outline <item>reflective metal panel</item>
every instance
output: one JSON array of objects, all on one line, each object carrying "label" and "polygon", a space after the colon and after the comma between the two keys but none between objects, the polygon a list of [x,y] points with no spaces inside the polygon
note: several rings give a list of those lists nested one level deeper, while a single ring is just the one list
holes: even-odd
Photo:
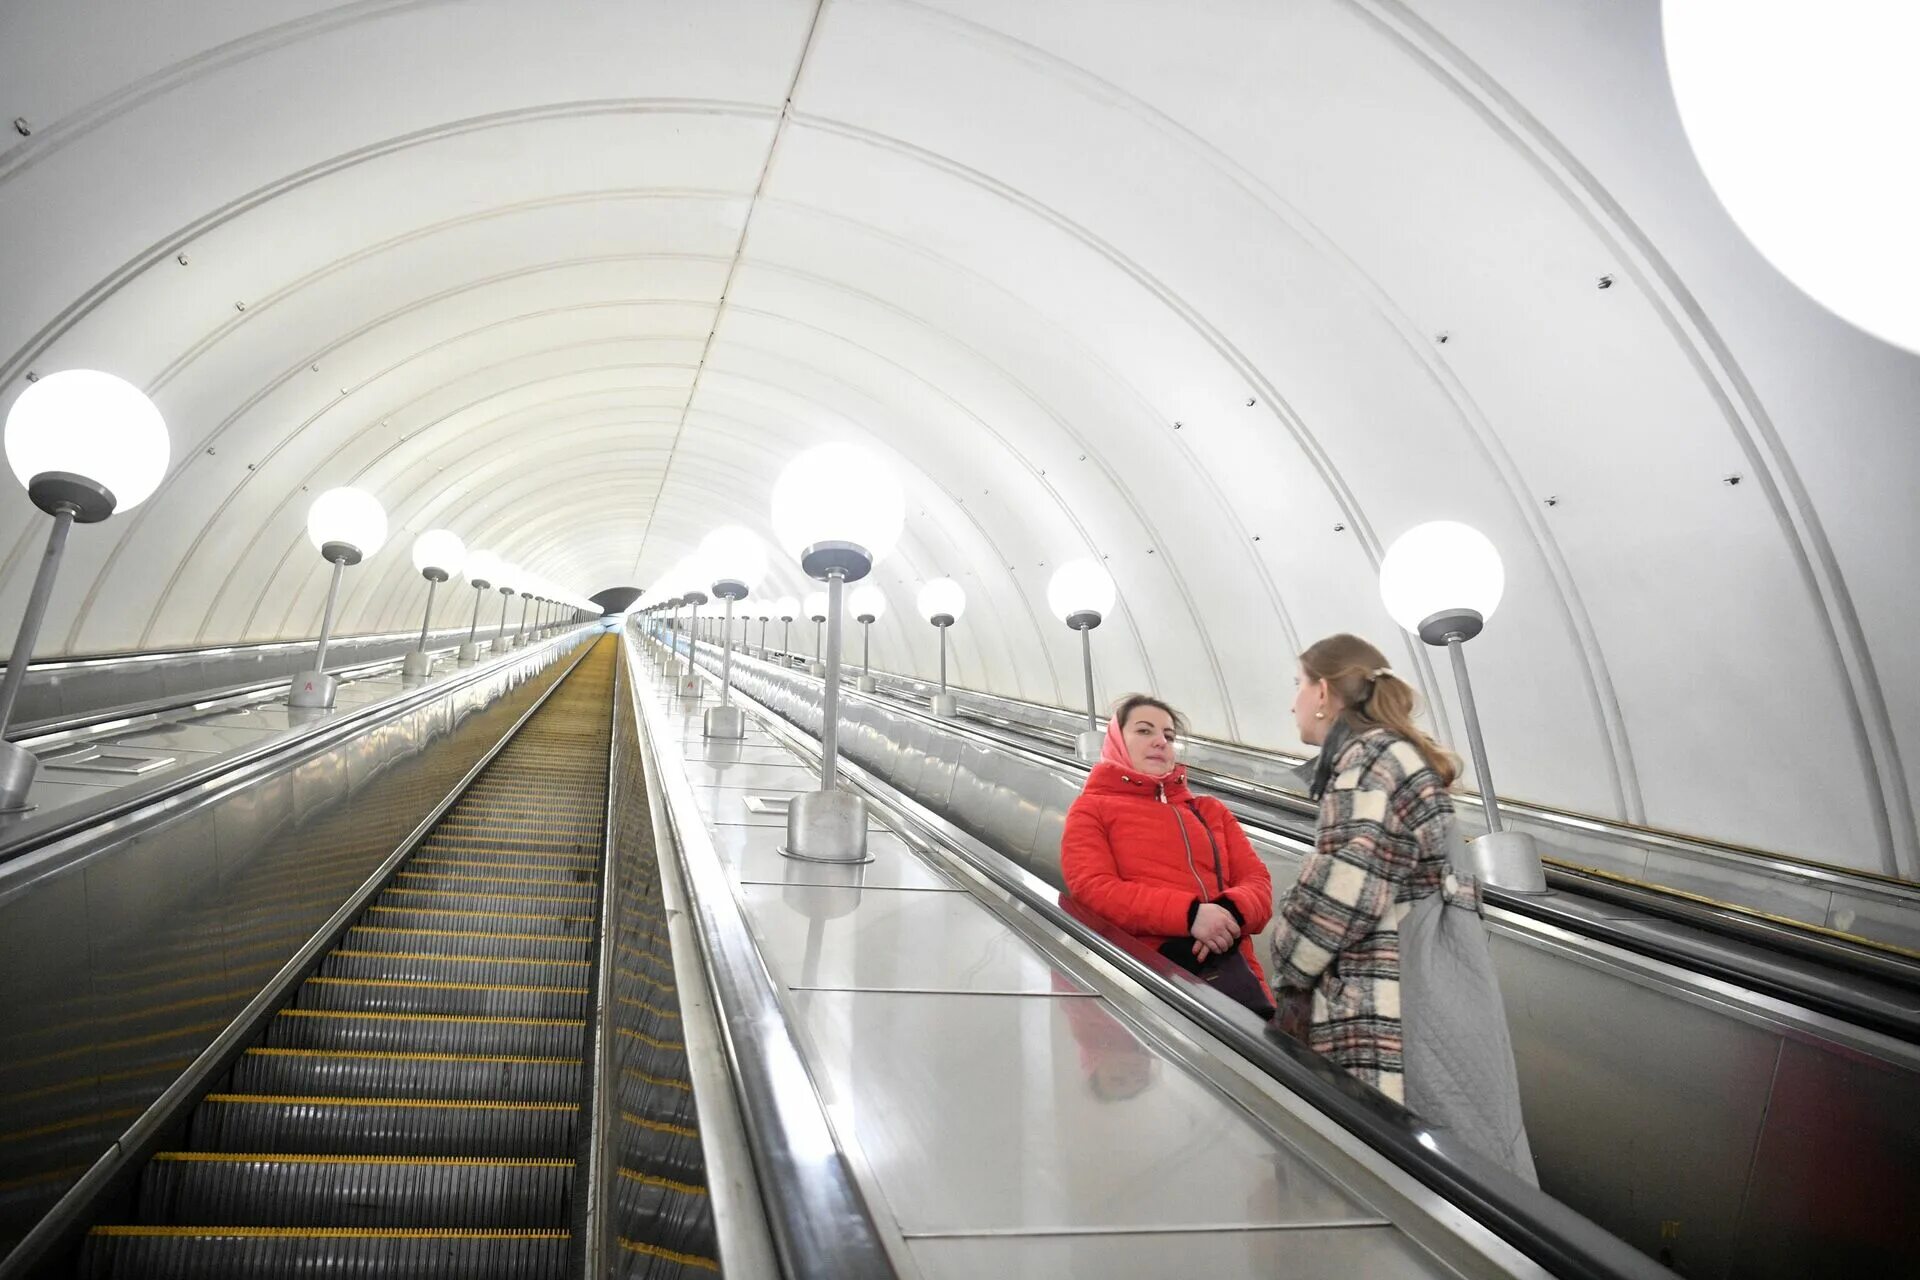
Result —
[{"label": "reflective metal panel", "polygon": [[1203,1232],[932,1237],[908,1239],[908,1247],[925,1280],[1058,1280],[1063,1277],[1109,1280],[1158,1280],[1163,1277],[1285,1277],[1289,1280],[1408,1280],[1452,1274],[1412,1248],[1396,1229],[1383,1226]]},{"label": "reflective metal panel", "polygon": [[738,883],[749,884],[816,885],[843,888],[869,887],[932,890],[959,890],[914,854],[900,837],[883,829],[871,829],[868,836],[869,863],[835,864],[791,859],[778,852],[785,839],[784,825],[714,825],[710,831],[716,849]]},{"label": "reflective metal panel", "polygon": [[967,894],[869,888],[744,884],[738,894],[775,979],[790,986],[1051,994],[1083,990]]},{"label": "reflective metal panel", "polygon": [[1139,1231],[1202,1226],[1249,1227],[1379,1221],[1298,1155],[1136,1037],[1098,998],[797,992],[791,1000],[815,1050],[816,1080],[838,1124],[851,1126],[905,1233],[1124,1228]]}]

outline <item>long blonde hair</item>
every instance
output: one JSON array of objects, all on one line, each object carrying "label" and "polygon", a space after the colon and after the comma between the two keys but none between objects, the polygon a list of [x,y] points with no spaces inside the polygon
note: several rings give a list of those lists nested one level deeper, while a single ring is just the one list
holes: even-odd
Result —
[{"label": "long blonde hair", "polygon": [[1376,647],[1356,636],[1342,633],[1320,640],[1299,656],[1301,667],[1309,679],[1324,680],[1343,705],[1340,717],[1354,733],[1382,727],[1409,741],[1448,788],[1460,775],[1460,761],[1414,723],[1418,700],[1411,685],[1391,670],[1388,660]]}]

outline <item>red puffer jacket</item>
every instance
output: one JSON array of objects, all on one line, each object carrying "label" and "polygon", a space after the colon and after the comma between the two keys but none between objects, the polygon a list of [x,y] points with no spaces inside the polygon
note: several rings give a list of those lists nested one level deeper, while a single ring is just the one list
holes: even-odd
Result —
[{"label": "red puffer jacket", "polygon": [[[1270,921],[1273,909],[1271,878],[1236,819],[1217,798],[1194,796],[1186,784],[1183,766],[1157,780],[1105,761],[1093,767],[1083,791],[1067,812],[1061,847],[1062,869],[1069,893],[1091,910],[1159,947],[1167,938],[1188,936],[1190,907],[1224,896],[1234,904],[1244,925],[1239,949],[1257,976],[1266,981],[1251,940]],[[1225,882],[1216,873],[1213,848],[1218,847]]]}]

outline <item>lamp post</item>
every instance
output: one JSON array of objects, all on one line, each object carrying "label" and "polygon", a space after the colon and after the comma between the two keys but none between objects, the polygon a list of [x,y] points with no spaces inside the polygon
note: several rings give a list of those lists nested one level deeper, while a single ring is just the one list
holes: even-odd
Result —
[{"label": "lamp post", "polygon": [[774,607],[774,613],[783,623],[783,634],[781,656],[783,665],[789,664],[791,655],[790,644],[791,623],[799,613],[800,605],[796,597],[789,595],[779,598]]},{"label": "lamp post", "polygon": [[918,594],[916,602],[918,610],[939,632],[939,668],[940,690],[930,701],[930,711],[937,716],[951,718],[957,714],[955,699],[948,692],[947,669],[947,630],[963,616],[966,604],[965,590],[952,578],[940,578],[927,583]]},{"label": "lamp post", "polygon": [[871,659],[870,644],[872,624],[885,614],[886,602],[884,592],[869,580],[856,586],[851,593],[850,602],[855,619],[863,628],[863,652],[862,673],[855,683],[859,692],[870,694],[877,692],[877,682],[871,673]]},{"label": "lamp post", "polygon": [[789,808],[784,855],[801,859],[853,863],[867,861],[867,810],[860,796],[837,789],[837,771],[842,595],[845,584],[865,578],[875,563],[891,551],[904,523],[904,497],[895,480],[880,463],[851,445],[831,444],[808,450],[787,467],[772,490],[772,521],[783,548],[796,556],[805,574],[827,584],[825,674],[821,711],[821,774],[819,791],[796,795]]},{"label": "lamp post", "polygon": [[1090,641],[1090,633],[1112,609],[1116,594],[1112,579],[1098,562],[1082,558],[1064,563],[1052,577],[1047,592],[1050,609],[1081,636],[1086,695],[1088,729],[1077,736],[1077,749],[1080,759],[1089,762],[1097,761],[1101,750],[1102,732],[1097,719]]},{"label": "lamp post", "polygon": [[0,689],[0,812],[19,812],[31,807],[27,797],[38,772],[38,759],[26,748],[4,740],[33,655],[72,524],[96,523],[147,499],[165,476],[170,450],[166,426],[158,410],[143,392],[115,375],[78,368],[55,373],[28,386],[8,412],[4,430],[6,457],[34,505],[54,518]]},{"label": "lamp post", "polygon": [[468,556],[465,569],[467,580],[473,586],[475,593],[469,636],[458,651],[457,662],[459,666],[471,666],[477,661],[484,644],[476,639],[482,602],[496,572],[497,558],[490,552],[476,549]]},{"label": "lamp post", "polygon": [[699,606],[708,602],[709,598],[704,586],[688,588],[683,597],[689,608],[689,615],[687,629],[687,667],[677,686],[677,694],[684,698],[699,698],[702,688],[697,672],[697,655],[699,639]]},{"label": "lamp post", "polygon": [[1464,644],[1479,634],[1499,604],[1504,590],[1504,567],[1493,543],[1472,527],[1453,521],[1433,521],[1407,530],[1389,549],[1381,564],[1380,587],[1383,602],[1393,619],[1427,644],[1448,649],[1457,684],[1473,762],[1489,830],[1468,844],[1473,863],[1470,871],[1485,883],[1520,893],[1543,894],[1547,889],[1537,846],[1529,833],[1504,830],[1464,656]]},{"label": "lamp post", "polygon": [[512,641],[506,634],[506,630],[510,599],[516,592],[515,583],[521,574],[517,567],[503,559],[495,564],[495,587],[502,598],[500,619],[492,646],[493,653],[505,653],[511,649]]},{"label": "lamp post", "polygon": [[808,592],[804,601],[804,610],[807,617],[816,624],[816,642],[814,658],[807,664],[808,674],[822,678],[826,672],[825,660],[824,631],[829,603],[828,592]]},{"label": "lamp post", "polygon": [[530,587],[521,591],[522,607],[522,612],[512,645],[515,648],[523,647],[526,642],[526,635],[528,615],[531,604],[535,598]]},{"label": "lamp post", "polygon": [[426,650],[435,592],[440,583],[447,581],[463,567],[466,557],[466,549],[461,539],[449,530],[429,530],[416,538],[412,548],[412,562],[428,583],[427,601],[417,648],[403,662],[403,679],[423,680],[431,671],[432,659]]},{"label": "lamp post", "polygon": [[711,739],[738,740],[745,738],[745,714],[731,701],[732,625],[735,603],[746,598],[764,577],[768,563],[765,545],[753,532],[738,526],[725,526],[710,533],[701,544],[699,556],[712,576],[712,594],[725,602],[725,617],[721,632],[723,648],[721,705],[707,709],[704,718],[704,737]]},{"label": "lamp post", "polygon": [[331,489],[316,498],[309,511],[307,530],[310,541],[333,566],[312,672],[293,678],[288,705],[295,708],[322,709],[334,707],[338,681],[325,673],[324,666],[330,641],[341,577],[345,567],[357,564],[380,549],[387,537],[387,519],[382,505],[363,491],[351,487]]},{"label": "lamp post", "polygon": [[767,653],[767,629],[771,615],[763,611],[758,617],[761,627],[759,650],[759,656],[764,659]]}]

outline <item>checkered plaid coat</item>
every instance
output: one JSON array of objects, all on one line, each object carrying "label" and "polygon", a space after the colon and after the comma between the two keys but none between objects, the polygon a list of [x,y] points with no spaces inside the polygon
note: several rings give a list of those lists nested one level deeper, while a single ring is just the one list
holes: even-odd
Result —
[{"label": "checkered plaid coat", "polygon": [[1271,945],[1275,996],[1311,991],[1310,1046],[1397,1101],[1405,1101],[1401,1010],[1399,924],[1413,901],[1440,891],[1447,871],[1452,804],[1444,785],[1411,742],[1379,727],[1335,743],[1331,779],[1321,797],[1315,850],[1303,863],[1297,881],[1279,904]]}]

